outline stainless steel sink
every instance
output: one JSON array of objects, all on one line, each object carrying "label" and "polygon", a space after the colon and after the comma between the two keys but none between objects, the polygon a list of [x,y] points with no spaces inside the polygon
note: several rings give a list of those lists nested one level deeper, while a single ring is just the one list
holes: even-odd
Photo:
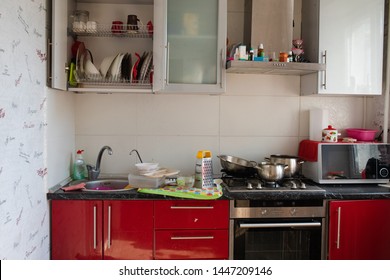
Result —
[{"label": "stainless steel sink", "polygon": [[130,187],[127,179],[97,179],[99,180],[87,181],[85,183],[85,189],[82,190],[84,191],[99,192],[109,192],[128,191],[135,190]]}]

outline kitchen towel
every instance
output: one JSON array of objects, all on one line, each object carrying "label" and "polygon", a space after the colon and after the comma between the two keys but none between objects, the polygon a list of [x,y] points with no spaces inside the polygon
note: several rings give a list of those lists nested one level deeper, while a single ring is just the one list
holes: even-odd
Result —
[{"label": "kitchen towel", "polygon": [[85,189],[85,183],[80,183],[76,185],[66,186],[68,187],[62,187],[61,189],[65,191],[65,192],[67,191],[71,191]]},{"label": "kitchen towel", "polygon": [[299,145],[299,148],[298,155],[302,160],[312,162],[317,162],[318,160],[318,146],[321,142],[309,140],[302,140]]},{"label": "kitchen towel", "polygon": [[204,200],[211,200],[220,198],[223,194],[222,188],[220,184],[220,180],[214,180],[214,186],[200,189],[200,188],[189,187],[185,186],[181,187],[175,186],[166,186],[161,188],[155,189],[138,189],[138,192],[143,193],[154,194],[168,196],[183,198],[195,199]]}]

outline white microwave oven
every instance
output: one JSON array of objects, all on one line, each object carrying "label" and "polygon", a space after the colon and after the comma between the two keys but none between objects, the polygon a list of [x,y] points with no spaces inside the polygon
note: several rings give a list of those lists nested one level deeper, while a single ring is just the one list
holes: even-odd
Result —
[{"label": "white microwave oven", "polygon": [[317,157],[317,161],[304,161],[302,168],[302,172],[305,177],[309,178],[318,183],[323,184],[342,184],[365,183],[385,183],[389,182],[390,176],[390,144],[378,143],[318,143]]}]

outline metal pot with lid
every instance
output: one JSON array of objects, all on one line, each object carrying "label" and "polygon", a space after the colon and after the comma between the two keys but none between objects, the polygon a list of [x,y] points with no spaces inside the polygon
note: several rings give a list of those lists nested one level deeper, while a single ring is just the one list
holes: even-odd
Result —
[{"label": "metal pot with lid", "polygon": [[298,157],[289,155],[274,154],[269,157],[270,158],[264,158],[268,161],[272,163],[276,163],[283,164],[287,166],[285,170],[284,171],[284,176],[287,177],[293,177],[299,175],[301,172],[301,168],[303,162],[305,162]]}]

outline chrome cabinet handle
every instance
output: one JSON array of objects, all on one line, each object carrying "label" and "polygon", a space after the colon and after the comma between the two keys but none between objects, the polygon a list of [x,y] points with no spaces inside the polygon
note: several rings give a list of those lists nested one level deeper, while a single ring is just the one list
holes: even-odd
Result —
[{"label": "chrome cabinet handle", "polygon": [[183,209],[191,210],[202,209],[214,209],[214,207],[212,206],[171,206],[170,209],[176,209],[174,210]]},{"label": "chrome cabinet handle", "polygon": [[223,88],[223,72],[226,66],[225,64],[224,57],[224,48],[222,48],[221,51],[221,62],[220,77],[220,87]]},{"label": "chrome cabinet handle", "polygon": [[166,85],[169,85],[169,49],[170,45],[169,47],[169,42],[167,42],[166,49],[166,66],[165,81]]},{"label": "chrome cabinet handle", "polygon": [[108,247],[109,250],[111,246],[111,205],[109,205],[108,208],[108,214],[107,231]]},{"label": "chrome cabinet handle", "polygon": [[338,213],[337,230],[337,235],[336,248],[339,249],[340,249],[340,236],[341,232],[340,234],[341,217],[341,207],[338,207]]},{"label": "chrome cabinet handle", "polygon": [[274,228],[293,227],[319,227],[321,226],[321,222],[306,222],[308,223],[303,222],[299,223],[301,222],[293,223],[295,222],[291,223],[244,223],[239,225],[240,228]]},{"label": "chrome cabinet handle", "polygon": [[95,205],[93,208],[93,246],[95,250],[97,246],[97,238],[96,233],[97,235],[96,222],[96,217],[97,219],[96,215],[97,209]]},{"label": "chrome cabinet handle", "polygon": [[185,236],[173,236],[169,239],[174,240],[209,240],[214,239],[214,236],[187,236],[189,237]]},{"label": "chrome cabinet handle", "polygon": [[[327,72],[325,69],[323,72],[323,81],[322,86],[326,91],[327,87]],[[323,60],[326,65],[327,61],[327,50],[325,50],[323,55],[322,56]]]}]

